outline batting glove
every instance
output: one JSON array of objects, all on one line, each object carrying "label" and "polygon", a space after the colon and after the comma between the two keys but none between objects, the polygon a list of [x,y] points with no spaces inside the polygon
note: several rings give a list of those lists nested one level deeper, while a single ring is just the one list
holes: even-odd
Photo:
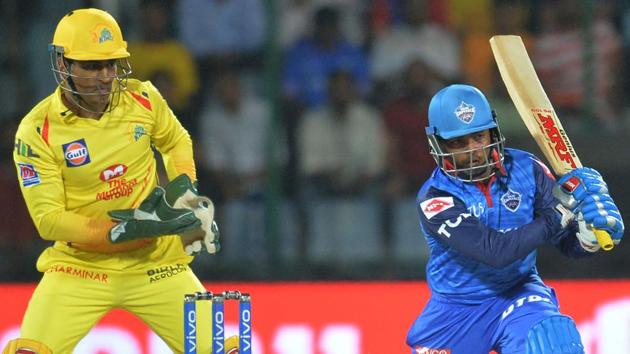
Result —
[{"label": "batting glove", "polygon": [[590,227],[606,231],[611,237],[615,245],[619,244],[619,243],[623,237],[624,229],[624,225],[618,208],[612,199],[608,194],[594,194],[586,197],[578,209],[583,216],[584,222]]},{"label": "batting glove", "polygon": [[590,194],[608,194],[608,188],[599,172],[591,168],[577,168],[562,176],[557,183],[553,190],[553,195],[566,207],[575,213],[579,204]]}]

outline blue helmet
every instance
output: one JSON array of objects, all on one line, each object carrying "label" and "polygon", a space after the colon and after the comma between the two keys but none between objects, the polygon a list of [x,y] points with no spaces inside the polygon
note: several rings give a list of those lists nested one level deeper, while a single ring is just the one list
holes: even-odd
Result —
[{"label": "blue helmet", "polygon": [[[473,86],[460,84],[453,84],[442,89],[435,94],[430,102],[428,111],[429,125],[426,129],[426,133],[429,140],[430,151],[439,167],[450,176],[469,182],[484,180],[492,176],[497,169],[503,171],[504,138],[499,129],[495,115],[483,93]],[[455,138],[482,131],[491,130],[492,143],[482,148],[487,156],[487,165],[463,168],[456,165],[453,153],[444,152],[439,141]],[[476,178],[475,174],[479,171],[481,166],[491,168],[493,172]],[[474,149],[458,153],[467,153],[472,160]]]},{"label": "blue helmet", "polygon": [[473,86],[458,84],[454,84],[444,88],[435,94],[430,102],[428,114],[429,116],[429,127],[426,128],[427,134],[436,135],[444,139],[449,139],[497,127],[492,111],[488,102],[483,93]]}]

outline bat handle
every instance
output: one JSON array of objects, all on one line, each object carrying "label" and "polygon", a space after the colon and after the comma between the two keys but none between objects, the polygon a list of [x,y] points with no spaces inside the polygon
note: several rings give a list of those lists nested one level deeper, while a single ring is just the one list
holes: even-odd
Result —
[{"label": "bat handle", "polygon": [[611,251],[614,246],[613,242],[610,236],[606,231],[598,229],[594,229],[593,231],[599,244],[602,248],[603,250],[607,251]]}]

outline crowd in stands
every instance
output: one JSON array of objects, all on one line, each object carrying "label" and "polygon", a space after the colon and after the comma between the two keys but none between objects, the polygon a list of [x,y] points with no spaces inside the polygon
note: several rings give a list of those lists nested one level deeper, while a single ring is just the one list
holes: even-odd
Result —
[{"label": "crowd in stands", "polygon": [[[4,26],[0,28],[1,62],[14,70],[0,72],[4,146],[0,169],[0,193],[14,202],[2,206],[1,214],[17,221],[1,229],[0,249],[23,249],[23,254],[36,255],[41,244],[21,200],[10,153],[15,127],[30,105],[43,98],[53,85],[46,48],[58,19],[70,8],[102,5],[119,19],[129,45],[134,78],[153,81],[195,140],[201,190],[217,202],[218,219],[224,235],[224,253],[211,262],[267,264],[271,247],[283,248],[279,253],[286,261],[342,265],[386,261],[417,261],[426,256],[414,205],[415,192],[436,166],[429,154],[424,130],[429,99],[441,86],[458,81],[473,84],[488,93],[499,114],[515,114],[496,69],[487,40],[494,34],[520,34],[526,43],[551,101],[570,129],[599,128],[614,135],[626,124],[623,91],[629,84],[622,63],[627,62],[630,39],[630,10],[620,1],[583,2],[593,4],[589,14],[570,0],[532,1],[484,0],[238,0],[42,1],[23,2],[5,1],[1,7]],[[272,190],[279,203],[276,242],[270,242],[267,228],[270,168],[278,172],[280,189]],[[0,257],[1,278],[30,278],[9,272],[12,261]],[[519,124],[506,123],[506,135],[526,133]],[[278,70],[272,69],[274,60],[279,62]],[[32,268],[31,258],[23,263]]]}]

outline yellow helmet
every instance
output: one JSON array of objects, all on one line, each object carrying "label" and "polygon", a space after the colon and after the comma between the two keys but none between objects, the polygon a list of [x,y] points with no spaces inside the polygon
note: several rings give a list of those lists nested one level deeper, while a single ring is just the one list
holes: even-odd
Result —
[{"label": "yellow helmet", "polygon": [[65,15],[59,22],[55,31],[53,41],[51,45],[54,46],[57,52],[62,52],[64,57],[73,60],[105,60],[126,58],[131,55],[127,50],[127,44],[123,39],[121,30],[115,19],[108,12],[98,9],[90,8],[88,9],[80,9],[72,11]]},{"label": "yellow helmet", "polygon": [[[125,91],[127,87],[127,80],[132,71],[128,59],[131,55],[127,50],[127,44],[123,39],[122,32],[115,19],[108,13],[99,9],[90,8],[71,11],[61,19],[55,31],[53,41],[49,46],[50,64],[56,82],[63,90],[72,94],[70,98],[78,107],[90,112],[103,113],[116,107],[119,101],[121,92]],[[115,80],[110,93],[110,100],[105,111],[88,107],[84,98],[88,96],[103,96],[98,92],[79,92],[72,80],[83,78],[94,79],[93,77],[76,75],[72,69],[74,61],[111,61],[115,61],[116,72],[110,78]],[[99,79],[107,79],[107,77],[99,77]]]}]

